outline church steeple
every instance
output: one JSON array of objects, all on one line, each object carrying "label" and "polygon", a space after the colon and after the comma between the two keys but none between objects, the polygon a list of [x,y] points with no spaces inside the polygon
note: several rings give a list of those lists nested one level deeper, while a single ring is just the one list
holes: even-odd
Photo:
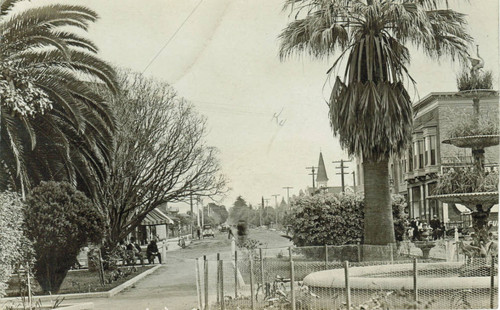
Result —
[{"label": "church steeple", "polygon": [[318,165],[318,169],[317,174],[316,181],[318,185],[318,188],[327,187],[327,185],[328,179],[324,162],[322,154],[322,152],[320,152],[319,160]]}]

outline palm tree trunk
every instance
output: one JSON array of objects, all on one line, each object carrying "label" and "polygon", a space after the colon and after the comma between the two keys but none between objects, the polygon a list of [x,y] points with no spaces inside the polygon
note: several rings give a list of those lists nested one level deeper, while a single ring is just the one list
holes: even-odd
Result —
[{"label": "palm tree trunk", "polygon": [[388,158],[377,162],[363,157],[364,186],[365,198],[364,233],[364,244],[371,245],[386,245],[390,243],[395,243],[395,236],[393,222],[392,208],[389,183],[389,179]]}]

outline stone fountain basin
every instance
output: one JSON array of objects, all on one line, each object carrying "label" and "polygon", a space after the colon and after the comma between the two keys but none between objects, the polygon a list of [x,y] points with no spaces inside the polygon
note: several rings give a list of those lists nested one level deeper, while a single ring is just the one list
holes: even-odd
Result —
[{"label": "stone fountain basin", "polygon": [[[352,289],[388,289],[392,290],[409,289],[413,289],[413,276],[403,277],[384,277],[384,274],[392,274],[398,272],[405,273],[412,272],[413,268],[413,263],[400,264],[354,267],[349,267],[349,284]],[[419,264],[417,268],[419,272],[436,270],[436,277],[430,277],[418,276],[418,288],[431,290],[450,289],[486,289],[490,287],[490,277],[467,277],[451,276],[439,277],[439,272],[449,269],[457,269],[464,265],[460,262],[445,262],[441,263],[431,263]],[[303,279],[304,284],[312,288],[345,288],[345,278],[344,269],[334,269],[310,273]],[[495,287],[499,286],[495,280]]]}]

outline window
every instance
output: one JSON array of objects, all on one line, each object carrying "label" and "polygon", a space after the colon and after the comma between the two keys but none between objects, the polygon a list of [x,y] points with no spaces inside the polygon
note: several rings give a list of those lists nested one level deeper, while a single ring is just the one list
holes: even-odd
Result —
[{"label": "window", "polygon": [[430,141],[429,137],[425,137],[424,144],[425,149],[424,152],[424,156],[425,166],[427,166],[429,165],[430,147]]},{"label": "window", "polygon": [[424,143],[421,139],[419,142],[418,140],[418,168],[420,169],[424,167]]},{"label": "window", "polygon": [[430,165],[436,165],[437,160],[436,147],[436,136],[431,136],[429,137],[430,143]]},{"label": "window", "polygon": [[414,171],[413,170],[413,164],[412,155],[413,151],[411,146],[410,146],[407,154],[408,166],[408,172]]},{"label": "window", "polygon": [[414,142],[413,157],[413,167],[416,169],[418,169],[418,142]]}]

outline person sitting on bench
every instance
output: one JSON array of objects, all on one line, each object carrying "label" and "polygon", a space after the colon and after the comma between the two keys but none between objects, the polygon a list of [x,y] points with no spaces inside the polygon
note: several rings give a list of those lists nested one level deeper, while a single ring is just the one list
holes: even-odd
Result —
[{"label": "person sitting on bench", "polygon": [[152,240],[147,247],[147,257],[150,264],[153,264],[154,262],[155,257],[158,257],[159,262],[161,265],[161,254],[159,253],[157,245],[155,240]]}]

